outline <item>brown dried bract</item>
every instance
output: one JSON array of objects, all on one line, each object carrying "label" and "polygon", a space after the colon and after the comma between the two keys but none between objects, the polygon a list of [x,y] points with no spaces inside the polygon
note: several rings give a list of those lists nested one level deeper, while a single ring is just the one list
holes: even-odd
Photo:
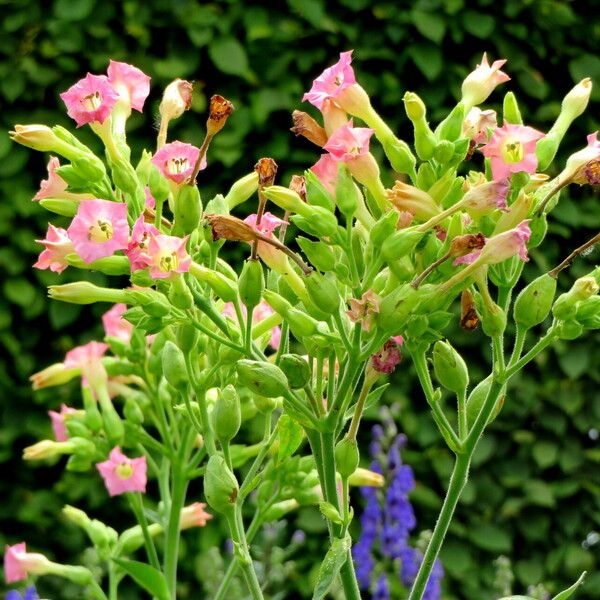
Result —
[{"label": "brown dried bract", "polygon": [[305,112],[297,110],[293,110],[292,117],[294,125],[290,130],[297,136],[302,136],[318,146],[323,147],[327,142],[328,137],[324,128],[318,124],[318,122]]},{"label": "brown dried bract", "polygon": [[212,236],[214,241],[221,239],[232,241],[236,241],[253,242],[259,239],[257,232],[248,224],[234,216],[217,214],[206,214],[204,217],[211,227],[212,231]]},{"label": "brown dried bract", "polygon": [[476,311],[472,293],[468,290],[463,290],[461,297],[461,313],[460,324],[463,329],[470,331],[476,329],[479,323],[479,317]]},{"label": "brown dried bract", "polygon": [[273,185],[278,167],[276,162],[271,158],[266,157],[258,160],[254,168],[258,175],[258,180],[259,188],[265,187]]},{"label": "brown dried bract", "polygon": [[482,233],[478,233],[476,234],[467,234],[455,237],[451,242],[449,254],[454,257],[458,257],[466,255],[475,250],[482,249],[486,243],[486,239]]},{"label": "brown dried bract", "polygon": [[595,186],[600,185],[600,160],[597,159],[590,161],[578,169],[573,178],[573,182],[580,184],[587,184]]},{"label": "brown dried bract", "polygon": [[293,175],[290,182],[289,187],[292,191],[296,192],[305,203],[306,201],[306,180],[304,176],[297,175]]},{"label": "brown dried bract", "polygon": [[222,129],[234,109],[233,103],[220,95],[213,95],[210,100],[209,117],[207,123],[207,129],[209,134],[213,135]]}]

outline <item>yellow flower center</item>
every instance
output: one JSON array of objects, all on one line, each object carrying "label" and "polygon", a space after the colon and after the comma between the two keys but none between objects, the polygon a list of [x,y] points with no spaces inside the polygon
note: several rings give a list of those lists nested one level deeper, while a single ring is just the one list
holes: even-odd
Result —
[{"label": "yellow flower center", "polygon": [[520,141],[512,139],[507,139],[503,144],[501,152],[504,162],[509,163],[517,163],[523,160],[524,154],[524,149],[523,145]]},{"label": "yellow flower center", "polygon": [[185,172],[189,167],[189,163],[187,158],[174,158],[167,161],[167,171],[171,174],[180,174]]},{"label": "yellow flower center", "polygon": [[179,265],[178,255],[174,252],[167,254],[163,254],[159,256],[158,266],[161,271],[165,273],[178,270]]},{"label": "yellow flower center", "polygon": [[96,110],[101,106],[102,100],[100,93],[97,91],[82,98],[81,103],[84,109],[88,111],[92,111]]},{"label": "yellow flower center", "polygon": [[115,472],[117,476],[121,479],[125,480],[130,478],[133,474],[133,468],[130,464],[122,463],[115,468]]},{"label": "yellow flower center", "polygon": [[113,229],[112,225],[109,221],[105,221],[98,219],[93,225],[89,227],[88,240],[99,243],[103,243],[113,238]]}]

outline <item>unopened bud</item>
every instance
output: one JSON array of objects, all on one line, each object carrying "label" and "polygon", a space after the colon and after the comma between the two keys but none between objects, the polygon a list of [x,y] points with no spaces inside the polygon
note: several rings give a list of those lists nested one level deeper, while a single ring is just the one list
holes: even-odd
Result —
[{"label": "unopened bud", "polygon": [[445,140],[453,142],[457,141],[461,135],[465,116],[465,108],[463,104],[459,102],[448,115],[438,126],[435,131],[435,133],[439,140]]},{"label": "unopened bud", "polygon": [[285,354],[280,357],[279,366],[285,375],[289,383],[290,389],[300,389],[306,386],[310,381],[311,372],[309,364],[302,356],[295,354]]},{"label": "unopened bud", "polygon": [[386,261],[394,261],[411,253],[426,234],[415,229],[405,229],[396,231],[385,240],[381,247],[381,252]]},{"label": "unopened bud", "polygon": [[339,512],[331,503],[322,500],[319,504],[319,510],[327,519],[333,523],[338,524],[342,524],[343,521]]},{"label": "unopened bud", "polygon": [[49,286],[48,291],[48,296],[53,299],[75,304],[91,304],[96,302],[123,303],[128,303],[128,292],[124,290],[100,287],[85,281],[80,281],[67,284]]},{"label": "unopened bud", "polygon": [[173,306],[182,310],[189,310],[193,305],[194,301],[193,296],[182,274],[178,274],[172,277],[168,295],[168,299]]},{"label": "unopened bud", "polygon": [[425,105],[421,99],[416,93],[410,92],[406,92],[403,98],[403,101],[406,113],[411,122],[419,121],[426,117],[426,109]]},{"label": "unopened bud", "polygon": [[588,76],[574,86],[564,98],[562,102],[562,112],[569,121],[573,121],[584,112],[587,107],[592,91],[593,86],[592,81]]},{"label": "unopened bud", "polygon": [[279,521],[286,515],[296,509],[300,506],[299,502],[295,499],[287,499],[289,500],[284,500],[271,505],[266,512],[264,516],[264,522],[267,523],[273,521]]},{"label": "unopened bud", "polygon": [[282,296],[270,290],[265,290],[263,294],[265,301],[279,314],[283,317],[286,317],[289,311],[292,307],[292,304]]},{"label": "unopened bud", "polygon": [[171,304],[165,295],[155,290],[148,289],[142,290],[127,290],[127,303],[141,307],[145,314],[154,317],[160,317],[168,315],[171,310]]},{"label": "unopened bud", "polygon": [[57,141],[57,137],[49,126],[42,125],[15,125],[15,130],[9,132],[11,139],[16,142],[32,149],[44,152],[49,152],[55,150]]},{"label": "unopened bud", "polygon": [[359,464],[360,452],[356,440],[351,440],[345,437],[336,445],[335,449],[336,469],[342,478],[347,478],[355,472]]},{"label": "unopened bud", "polygon": [[587,329],[600,329],[600,296],[595,295],[579,303],[576,310],[576,318],[577,322],[582,324]]},{"label": "unopened bud", "polygon": [[594,277],[589,276],[579,278],[575,281],[571,289],[567,292],[560,295],[557,299],[552,308],[552,313],[557,319],[566,320],[574,317],[577,304],[582,301],[596,295],[599,290],[599,286]]},{"label": "unopened bud", "polygon": [[190,267],[190,274],[200,281],[202,281],[209,285],[216,295],[226,302],[234,302],[238,295],[238,291],[236,283],[220,272],[211,270],[196,263],[192,263]]},{"label": "unopened bud", "polygon": [[240,383],[246,387],[252,392],[267,397],[276,397],[285,395],[289,388],[289,383],[283,371],[277,366],[271,363],[249,360],[241,360],[237,362],[236,369]]},{"label": "unopened bud", "polygon": [[202,204],[198,187],[194,185],[183,185],[178,189],[177,194],[174,200],[173,215],[173,226],[171,231],[171,235],[181,237],[191,233],[199,226],[202,210]]},{"label": "unopened bud", "polygon": [[212,415],[214,430],[218,440],[223,443],[227,443],[238,433],[241,423],[241,408],[240,399],[233,385],[229,384],[226,387],[219,391],[217,400],[213,409]]},{"label": "unopened bud", "polygon": [[233,182],[234,183],[225,197],[225,201],[230,210],[236,206],[244,202],[252,196],[256,191],[258,187],[258,174],[254,171]]},{"label": "unopened bud", "polygon": [[71,440],[63,442],[58,442],[51,440],[42,440],[34,444],[23,449],[23,460],[41,460],[50,458],[64,454],[72,454],[74,447]]},{"label": "unopened bud", "polygon": [[462,357],[452,346],[449,342],[441,341],[437,341],[434,346],[433,353],[433,360],[434,372],[441,385],[447,389],[457,394],[464,393],[469,383],[469,378],[467,365]]},{"label": "unopened bud", "polygon": [[579,322],[572,319],[568,319],[559,323],[559,324],[556,330],[559,339],[568,340],[573,340],[579,337],[583,332],[583,325]]},{"label": "unopened bud", "polygon": [[259,188],[262,188],[272,186],[278,169],[277,163],[271,158],[260,158],[254,168],[255,171],[258,175],[258,182]]},{"label": "unopened bud", "polygon": [[238,482],[222,456],[215,454],[210,457],[207,465],[204,480],[204,492],[208,503],[212,509],[220,513],[230,513],[233,509],[236,502],[239,490]]},{"label": "unopened bud", "polygon": [[262,189],[265,197],[281,208],[292,213],[300,214],[307,217],[310,215],[309,206],[304,202],[297,192],[282,186],[273,185]]},{"label": "unopened bud", "polygon": [[170,120],[178,118],[191,107],[193,88],[193,84],[185,80],[176,79],[165,88],[159,108],[159,112],[163,120]]},{"label": "unopened bud", "polygon": [[238,285],[240,298],[243,304],[247,307],[249,316],[252,311],[260,302],[264,286],[264,276],[262,264],[259,260],[250,258],[244,262]]},{"label": "unopened bud", "polygon": [[504,98],[503,105],[503,119],[505,123],[520,125],[522,125],[523,121],[517,101],[515,94],[511,91],[506,94]]},{"label": "unopened bud", "polygon": [[385,478],[380,474],[373,471],[358,467],[350,476],[348,480],[350,485],[352,486],[383,487],[385,483]]},{"label": "unopened bud", "polygon": [[186,391],[188,384],[188,377],[185,360],[183,353],[179,347],[171,341],[167,341],[162,351],[162,365],[163,373],[168,383],[174,388],[179,391]]},{"label": "unopened bud", "polygon": [[436,144],[433,153],[433,157],[437,162],[441,164],[445,164],[449,162],[453,159],[455,151],[455,144],[447,140],[442,140]]},{"label": "unopened bud", "polygon": [[213,95],[210,100],[209,115],[207,122],[207,135],[214,135],[220,131],[224,126],[227,120],[235,108],[232,103],[221,95]]},{"label": "unopened bud", "polygon": [[495,337],[503,333],[506,327],[507,320],[505,311],[501,309],[498,305],[494,304],[491,306],[484,306],[481,315],[481,322],[484,333],[489,337]]},{"label": "unopened bud", "polygon": [[317,307],[322,311],[328,314],[334,314],[339,311],[340,297],[340,293],[334,282],[331,279],[316,272],[313,272],[304,279],[305,285],[310,298]]},{"label": "unopened bud", "polygon": [[520,292],[515,301],[514,308],[514,319],[517,325],[525,331],[543,322],[550,312],[556,290],[557,282],[555,278],[547,274],[543,274],[529,284]]},{"label": "unopened bud", "polygon": [[407,143],[392,136],[381,140],[384,151],[394,171],[405,174],[413,174],[415,170],[416,158]]},{"label": "unopened bud", "polygon": [[291,130],[296,136],[302,136],[318,146],[322,147],[327,143],[328,137],[324,128],[318,124],[316,120],[306,113],[295,109],[292,114],[292,118],[294,124]]}]

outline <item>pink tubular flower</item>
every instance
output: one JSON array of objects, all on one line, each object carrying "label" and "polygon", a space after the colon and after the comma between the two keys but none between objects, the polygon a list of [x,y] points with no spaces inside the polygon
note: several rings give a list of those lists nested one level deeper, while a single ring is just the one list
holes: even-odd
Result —
[{"label": "pink tubular flower", "polygon": [[61,406],[60,412],[52,411],[53,410],[48,411],[48,415],[50,416],[54,435],[57,442],[62,442],[68,440],[68,433],[65,425],[65,421],[68,417],[67,415],[73,414],[78,412],[76,409],[69,407],[63,403]]},{"label": "pink tubular flower", "polygon": [[537,141],[545,135],[531,127],[506,123],[501,127],[495,129],[488,144],[481,148],[481,152],[487,157],[491,159],[492,179],[499,180],[507,178],[513,173],[520,172],[535,173],[538,163],[535,150]]},{"label": "pink tubular flower", "polygon": [[107,71],[108,77],[108,81],[118,94],[120,99],[123,99],[134,109],[142,113],[144,103],[150,91],[150,77],[146,75],[139,69],[126,63],[110,60],[109,66]]},{"label": "pink tubular flower", "polygon": [[107,375],[105,368],[102,363],[101,359],[108,349],[108,345],[100,342],[92,341],[84,345],[79,346],[67,352],[64,362],[64,367],[68,369],[80,369],[84,384],[90,383],[93,387],[96,383],[106,381]]},{"label": "pink tubular flower", "polygon": [[526,245],[530,238],[531,234],[531,230],[529,226],[529,220],[524,220],[515,228],[501,233],[488,239],[482,249],[476,251],[457,258],[453,262],[454,265],[465,264],[471,264],[476,261],[480,264],[493,264],[500,263],[516,255],[522,260],[526,262],[529,260]]},{"label": "pink tubular flower", "polygon": [[93,75],[88,73],[85,78],[79,81],[60,95],[67,108],[68,115],[74,119],[78,128],[88,123],[103,123],[110,115],[112,110],[118,99],[119,95],[112,86],[106,76]]},{"label": "pink tubular flower", "polygon": [[206,503],[196,502],[183,508],[181,512],[180,528],[183,530],[193,527],[204,527],[208,521],[214,517],[205,511]]},{"label": "pink tubular flower", "polygon": [[25,541],[14,545],[5,547],[4,562],[4,567],[5,581],[9,584],[20,581],[25,580],[29,574],[42,574],[46,572],[51,565],[50,561],[41,554],[27,552]]},{"label": "pink tubular flower", "polygon": [[330,137],[327,143],[324,147],[336,161],[348,162],[365,155],[369,153],[369,141],[374,132],[372,128],[357,128],[353,127],[353,122],[351,118],[345,125],[337,129]]},{"label": "pink tubular flower", "polygon": [[252,214],[245,218],[244,222],[252,226],[256,230],[266,236],[272,235],[275,230],[282,225],[287,224],[288,223],[269,212],[265,212],[262,216],[259,227],[256,226],[257,214]]},{"label": "pink tubular flower", "polygon": [[161,279],[168,278],[175,273],[183,273],[188,271],[192,261],[186,250],[186,245],[188,237],[182,238],[161,234],[150,236],[147,249],[147,255],[143,256],[146,266],[150,267],[150,276],[154,279]]},{"label": "pink tubular flower", "polygon": [[314,80],[313,84],[309,92],[305,93],[303,97],[303,101],[308,101],[320,110],[326,98],[334,98],[339,95],[342,91],[357,82],[351,64],[353,50],[344,52],[340,53],[340,58],[338,62],[332,66],[324,70],[322,74]]},{"label": "pink tubular flower", "polygon": [[[577,183],[583,184],[590,183],[590,178],[586,177],[585,170],[590,164],[600,160],[600,142],[597,138],[598,133],[597,131],[587,135],[587,146],[571,155],[568,159],[565,168],[558,177],[559,182],[565,182],[571,179]],[[593,184],[597,185],[597,182]]]},{"label": "pink tubular flower", "polygon": [[35,240],[46,247],[40,254],[37,261],[33,266],[39,269],[49,269],[54,272],[61,273],[69,266],[65,259],[67,255],[75,253],[75,249],[67,231],[49,224],[45,240]]},{"label": "pink tubular flower", "polygon": [[105,200],[94,199],[81,201],[77,213],[67,231],[77,253],[85,262],[90,263],[100,258],[113,255],[115,251],[128,248],[129,227],[127,220],[127,207],[125,203],[114,202]]},{"label": "pink tubular flower", "polygon": [[[200,149],[190,144],[176,141],[165,145],[153,156],[151,161],[158,169],[163,176],[179,185],[183,184],[192,174],[194,167],[199,156]],[[203,158],[200,169],[204,169],[207,161]]]},{"label": "pink tubular flower", "polygon": [[506,201],[510,182],[506,179],[498,181],[482,181],[470,187],[460,202],[464,209],[470,214],[477,217],[487,214],[497,209],[504,211],[508,209]]},{"label": "pink tubular flower", "polygon": [[[263,241],[259,241],[257,249],[259,257],[272,269],[279,272],[288,267],[287,258],[282,251]],[[288,223],[268,212],[263,214],[259,227],[256,226],[256,214],[252,214],[245,218],[244,222],[250,225],[257,231],[268,237],[272,237],[277,228]]]},{"label": "pink tubular flower", "polygon": [[319,180],[331,195],[334,196],[335,192],[338,174],[338,162],[329,154],[323,154],[315,164],[309,169],[315,174]]},{"label": "pink tubular flower", "polygon": [[136,221],[133,227],[131,236],[125,254],[129,258],[132,272],[147,268],[150,260],[147,254],[148,245],[151,237],[156,235],[160,235],[160,231],[153,225],[145,222],[143,213]]},{"label": "pink tubular flower", "polygon": [[469,108],[476,105],[480,104],[486,100],[498,84],[511,80],[509,76],[499,69],[506,63],[506,60],[498,60],[489,65],[486,53],[484,53],[482,59],[481,64],[478,64],[475,70],[469,74],[462,84],[462,98]]},{"label": "pink tubular flower", "polygon": [[390,374],[394,372],[396,366],[400,363],[402,358],[400,348],[400,346],[394,337],[385,342],[382,348],[379,352],[372,355],[370,365],[373,370],[379,373]]},{"label": "pink tubular flower", "polygon": [[129,343],[133,329],[133,325],[127,321],[122,317],[123,313],[127,310],[127,306],[123,303],[119,303],[114,305],[111,309],[102,315],[102,322],[106,337],[113,337],[119,339],[125,343]]},{"label": "pink tubular flower", "polygon": [[60,167],[60,163],[58,157],[50,157],[47,167],[48,173],[48,180],[42,180],[40,184],[40,189],[32,199],[36,201],[46,198],[60,197],[66,191],[68,186],[65,180],[55,173],[56,168]]},{"label": "pink tubular flower", "polygon": [[105,485],[111,497],[122,494],[126,492],[145,492],[147,480],[147,465],[145,456],[131,459],[124,455],[118,446],[110,452],[108,460],[95,465],[104,480]]}]

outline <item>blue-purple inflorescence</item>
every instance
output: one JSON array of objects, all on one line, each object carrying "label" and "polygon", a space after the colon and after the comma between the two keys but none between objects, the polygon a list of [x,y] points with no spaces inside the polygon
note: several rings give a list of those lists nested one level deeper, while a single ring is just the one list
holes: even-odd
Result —
[{"label": "blue-purple inflorescence", "polygon": [[[408,496],[415,486],[414,474],[410,466],[402,463],[401,450],[406,442],[406,435],[395,435],[395,427],[390,424],[391,435],[386,433],[381,425],[373,426],[370,452],[373,459],[370,469],[384,475],[387,483],[383,491],[372,487],[362,487],[360,491],[366,503],[361,518],[361,536],[353,548],[353,554],[359,586],[364,590],[371,589],[375,600],[386,600],[390,598],[389,585],[391,578],[397,578],[407,590],[415,580],[422,558],[421,552],[410,545],[410,535],[416,526],[416,518]],[[422,600],[439,600],[441,593],[440,581],[443,576],[442,565],[436,561]]]},{"label": "blue-purple inflorescence", "polygon": [[36,590],[35,586],[29,586],[22,594],[16,590],[11,590],[7,592],[5,596],[5,600],[40,600]]}]

